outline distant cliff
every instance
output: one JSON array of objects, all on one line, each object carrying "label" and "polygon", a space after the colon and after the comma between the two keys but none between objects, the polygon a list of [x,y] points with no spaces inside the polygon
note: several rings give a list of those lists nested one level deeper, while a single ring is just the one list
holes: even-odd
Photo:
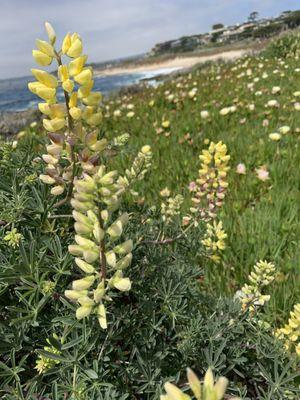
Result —
[{"label": "distant cliff", "polygon": [[300,10],[295,11],[286,11],[274,18],[271,17],[257,20],[253,14],[258,14],[254,12],[251,14],[248,21],[243,23],[230,26],[225,26],[222,24],[216,24],[210,32],[188,36],[156,44],[153,48],[147,55],[148,57],[166,54],[173,54],[193,51],[214,45],[227,44],[234,43],[243,40],[250,39],[265,39],[273,36],[283,31],[296,28],[300,26]]}]

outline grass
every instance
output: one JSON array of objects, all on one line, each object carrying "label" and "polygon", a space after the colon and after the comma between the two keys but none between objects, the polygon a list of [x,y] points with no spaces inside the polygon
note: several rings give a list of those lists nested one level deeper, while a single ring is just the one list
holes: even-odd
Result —
[{"label": "grass", "polygon": [[[214,274],[219,275],[217,291],[231,293],[243,284],[253,264],[259,259],[274,261],[278,270],[278,277],[273,287],[269,311],[273,320],[279,320],[287,314],[299,297],[299,280],[300,258],[299,238],[300,234],[299,211],[300,154],[299,150],[300,112],[295,109],[297,98],[292,94],[300,88],[300,73],[297,60],[290,59],[286,60],[265,59],[258,57],[240,59],[233,64],[213,65],[167,81],[156,88],[149,88],[140,93],[108,100],[104,129],[111,137],[128,131],[131,136],[131,149],[137,149],[146,143],[152,146],[154,157],[151,173],[147,178],[147,191],[144,195],[147,204],[160,206],[159,191],[167,186],[174,194],[181,193],[189,200],[188,184],[197,178],[199,164],[198,155],[205,146],[204,140],[222,141],[227,145],[231,160],[230,184],[228,194],[221,214],[228,236],[227,246],[222,264],[214,268]],[[270,141],[269,135],[285,125],[292,129],[277,142]],[[256,177],[255,169],[264,164],[270,172],[270,179],[263,182]],[[233,105],[238,109],[233,113],[223,117],[219,112],[222,108]],[[247,170],[246,175],[238,175],[235,170],[238,163],[244,163]],[[275,99],[280,103],[278,108],[266,107],[267,101]],[[201,119],[200,110],[208,110],[211,118]],[[197,95],[191,99],[187,93],[193,88],[197,88]],[[127,116],[129,104],[133,105],[134,117]],[[113,117],[113,111],[119,109],[123,112],[120,118]],[[164,120],[170,121],[170,126],[167,130],[161,126]],[[280,93],[272,94],[273,86],[280,86]],[[210,284],[212,292],[216,290],[216,279]],[[250,104],[256,105],[252,112],[247,108]],[[128,162],[128,154],[122,162],[125,167]],[[171,94],[174,100],[167,99]]]}]

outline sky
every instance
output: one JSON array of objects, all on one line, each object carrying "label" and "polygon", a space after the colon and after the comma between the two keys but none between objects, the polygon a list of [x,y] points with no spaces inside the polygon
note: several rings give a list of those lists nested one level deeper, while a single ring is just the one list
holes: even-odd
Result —
[{"label": "sky", "polygon": [[57,33],[59,45],[67,31],[73,32],[77,31],[82,37],[84,44],[84,52],[89,55],[89,62],[104,61],[147,52],[157,43],[187,35],[208,32],[214,23],[222,23],[228,25],[245,21],[251,11],[258,11],[260,17],[277,16],[281,11],[300,9],[299,0],[166,0],[0,0],[0,12],[1,16],[0,33],[0,79],[28,75],[34,63],[31,54],[36,37],[46,40],[47,36],[44,30],[44,21],[50,21]]}]

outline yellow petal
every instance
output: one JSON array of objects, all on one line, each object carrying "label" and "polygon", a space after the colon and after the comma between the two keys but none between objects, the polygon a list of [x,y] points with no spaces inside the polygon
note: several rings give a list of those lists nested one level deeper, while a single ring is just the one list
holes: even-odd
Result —
[{"label": "yellow petal", "polygon": [[79,320],[84,318],[90,315],[90,314],[92,310],[92,306],[80,306],[76,311],[76,318]]},{"label": "yellow petal", "polygon": [[37,39],[36,41],[36,45],[38,49],[39,50],[50,57],[54,57],[54,51],[53,46],[49,43],[45,41]]},{"label": "yellow petal", "polygon": [[52,57],[51,57],[44,53],[38,50],[32,50],[32,54],[35,60],[39,65],[44,66],[50,65],[52,61]]},{"label": "yellow petal", "polygon": [[56,88],[58,84],[57,80],[54,76],[50,74],[45,71],[37,69],[31,69],[31,71],[35,78],[41,83],[51,88]]},{"label": "yellow petal", "polygon": [[65,65],[60,65],[58,69],[58,76],[59,78],[62,82],[68,79],[69,79],[69,75],[67,66]]},{"label": "yellow petal", "polygon": [[80,56],[82,52],[82,43],[80,39],[78,38],[74,40],[69,48],[66,52],[66,54],[70,57],[75,58]]},{"label": "yellow petal", "polygon": [[56,39],[56,34],[53,27],[52,26],[49,22],[45,22],[45,27],[49,40],[52,45],[55,43]]},{"label": "yellow petal", "polygon": [[86,84],[80,87],[78,91],[78,96],[79,98],[83,98],[88,97],[93,87],[94,83],[93,79]]},{"label": "yellow petal", "polygon": [[102,98],[102,94],[99,92],[91,92],[89,96],[83,99],[83,103],[90,106],[95,106],[99,105],[100,102]]},{"label": "yellow petal", "polygon": [[66,54],[69,49],[71,45],[71,36],[69,32],[65,37],[62,44],[62,53],[65,54]]},{"label": "yellow petal", "polygon": [[81,118],[81,113],[82,115],[81,109],[77,107],[72,107],[71,109],[70,107],[70,111],[69,109],[70,114],[74,120],[77,120]]},{"label": "yellow petal", "polygon": [[62,86],[63,88],[66,92],[71,93],[73,90],[74,86],[74,82],[72,80],[68,79],[66,80],[62,83]]},{"label": "yellow petal", "polygon": [[74,77],[75,81],[81,85],[85,85],[89,84],[89,83],[92,79],[92,73],[91,69],[87,68],[83,70],[80,73]]},{"label": "yellow petal", "polygon": [[71,61],[68,68],[69,70],[69,74],[72,76],[74,76],[80,73],[82,70],[87,59],[87,56],[85,55],[78,57]]}]

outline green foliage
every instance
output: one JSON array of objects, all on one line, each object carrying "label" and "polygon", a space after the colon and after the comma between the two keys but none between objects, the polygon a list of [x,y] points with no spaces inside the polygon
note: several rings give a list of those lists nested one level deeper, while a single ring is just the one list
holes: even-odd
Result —
[{"label": "green foliage", "polygon": [[[230,380],[228,394],[247,399],[275,400],[299,398],[298,360],[294,354],[288,352],[274,334],[278,326],[282,326],[299,295],[299,168],[299,84],[298,60],[258,57],[248,57],[227,65],[210,65],[138,93],[106,100],[104,120],[101,129],[109,138],[107,170],[127,171],[125,181],[137,180],[135,188],[124,197],[124,208],[131,217],[123,235],[134,242],[132,265],[125,272],[132,283],[132,291],[123,293],[113,290],[107,308],[108,330],[101,330],[94,319],[75,319],[76,306],[65,298],[64,292],[79,274],[67,247],[74,242],[74,223],[68,201],[57,209],[49,187],[37,179],[44,169],[41,157],[48,142],[38,125],[22,134],[17,143],[4,143],[0,149],[0,352],[0,397],[6,400],[20,399],[33,400],[49,399],[154,400],[162,394],[164,382],[175,382],[178,387],[186,389],[185,368],[190,365],[200,377],[211,366],[216,377],[225,376]],[[227,234],[226,245],[221,262],[216,266],[208,257],[203,244],[206,221],[200,221],[187,232],[181,218],[189,212],[192,194],[187,186],[199,176],[199,155],[211,140],[226,142],[232,170],[228,173],[229,186],[224,205],[218,212]],[[260,259],[265,259],[275,264],[278,272],[264,293],[270,301],[258,312],[250,306],[243,307],[234,294],[242,288],[252,267]],[[151,174],[137,178],[130,168],[132,161],[144,172],[145,136],[154,151]],[[169,188],[173,197],[178,196],[171,218],[165,223],[160,191]],[[269,140],[270,132],[282,132],[279,143]],[[128,140],[128,147],[122,149],[120,157],[114,157],[116,150]],[[235,168],[240,163],[245,163],[245,171],[237,174]],[[276,106],[272,109],[267,102],[275,99]],[[264,172],[264,180],[260,180],[258,171]],[[135,158],[136,150],[141,148],[141,153]],[[280,86],[280,91],[273,91],[274,86]]]},{"label": "green foliage", "polygon": [[274,40],[270,43],[266,49],[266,55],[269,57],[287,58],[292,57],[300,57],[300,33],[292,34],[291,33],[282,36]]}]

